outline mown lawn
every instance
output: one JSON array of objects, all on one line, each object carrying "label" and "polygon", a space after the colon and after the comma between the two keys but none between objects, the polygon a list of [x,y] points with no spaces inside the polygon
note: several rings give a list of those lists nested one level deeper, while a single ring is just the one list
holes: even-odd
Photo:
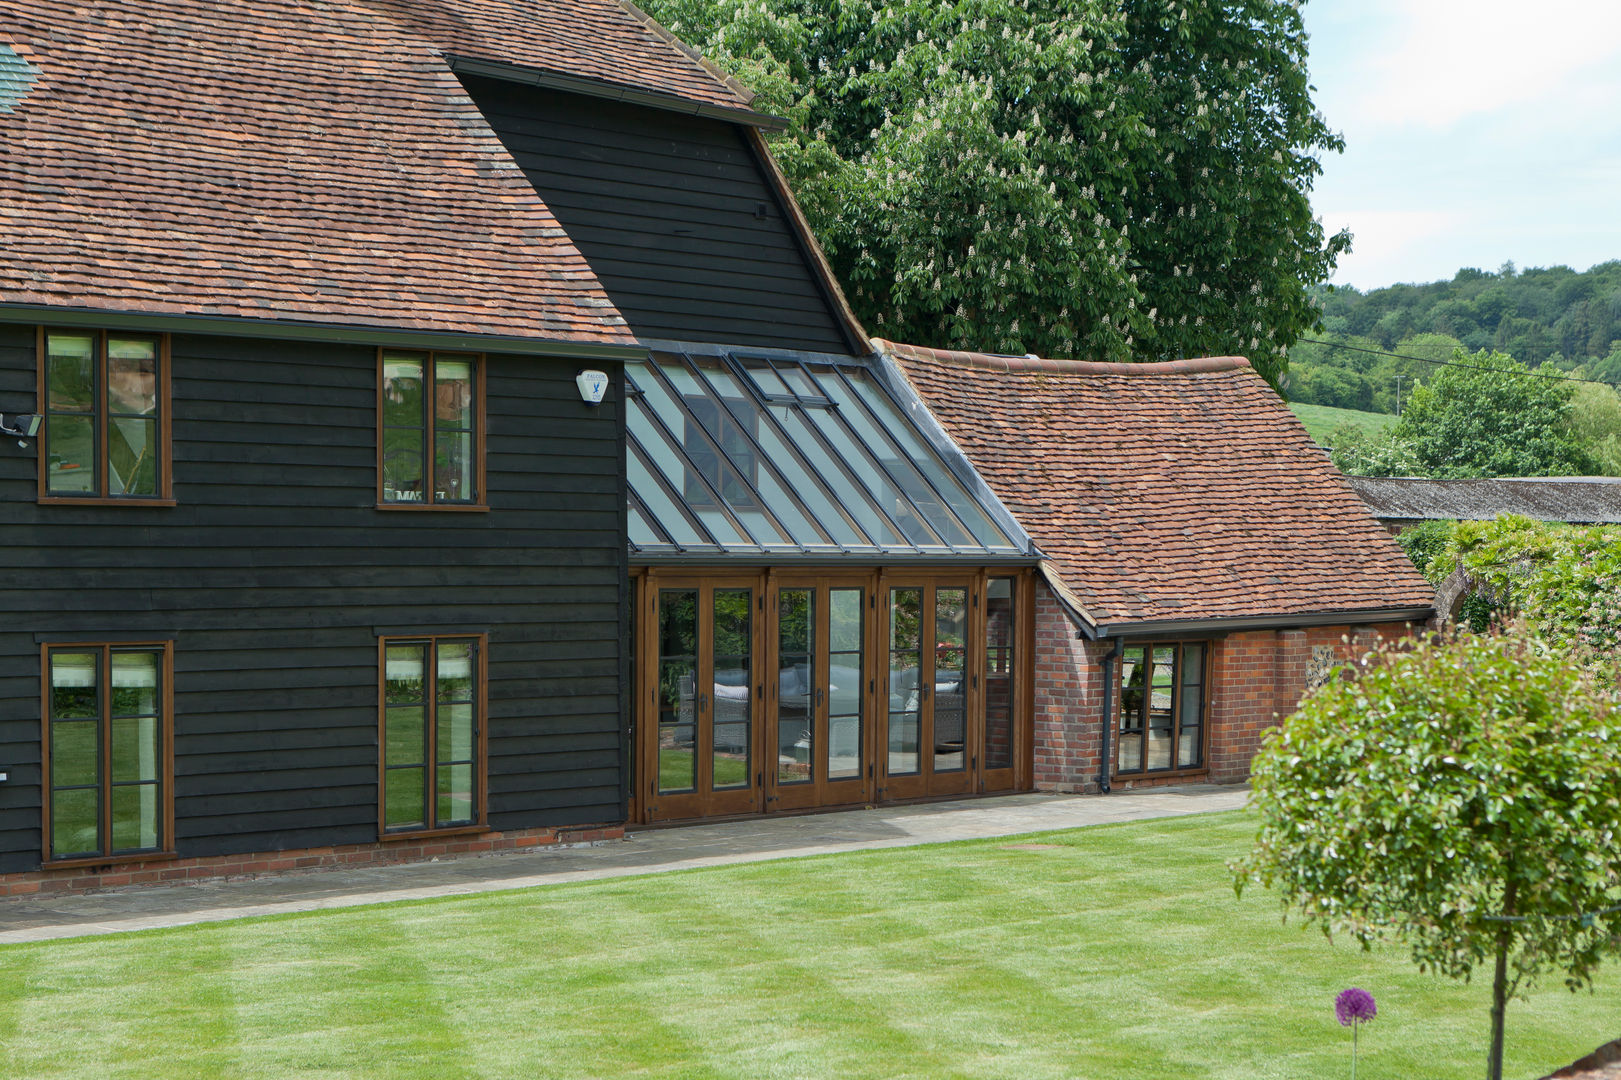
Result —
[{"label": "mown lawn", "polygon": [[1371,434],[1393,427],[1397,421],[1397,417],[1391,414],[1296,403],[1290,403],[1289,407],[1306,428],[1311,438],[1321,445],[1338,426],[1348,423]]},{"label": "mown lawn", "polygon": [[[1271,895],[1252,892],[1235,902],[1223,862],[1243,850],[1252,826],[1238,813],[1001,840],[824,857],[0,949],[0,1040],[6,1077],[586,1078],[1082,1078],[1304,1078],[1348,1076],[1349,1036],[1332,1017],[1333,994],[1355,984],[1375,993],[1381,1016],[1363,1035],[1362,1080],[1471,1078],[1481,1075],[1488,1012],[1484,985],[1462,986],[1420,975],[1397,953],[1366,954],[1281,921]],[[1510,1007],[1508,1077],[1538,1077],[1621,1034],[1621,972],[1610,970],[1594,996],[1553,987]]]}]

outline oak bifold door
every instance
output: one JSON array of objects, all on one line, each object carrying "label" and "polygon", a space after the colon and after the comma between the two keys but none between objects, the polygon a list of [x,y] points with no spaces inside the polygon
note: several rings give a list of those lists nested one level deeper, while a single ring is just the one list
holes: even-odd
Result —
[{"label": "oak bifold door", "polygon": [[969,648],[970,602],[975,595],[974,582],[930,579],[917,582],[886,582],[887,697],[885,742],[880,798],[895,799],[963,793],[973,790],[978,763],[978,733],[971,706],[977,699],[973,658]]},{"label": "oak bifold door", "polygon": [[661,584],[656,593],[655,608],[658,653],[656,673],[656,740],[649,808],[660,820],[746,813],[760,809],[760,764],[755,740],[754,703],[762,689],[755,662],[759,592],[755,579]]},{"label": "oak bifold door", "polygon": [[860,802],[868,798],[873,774],[867,719],[871,675],[866,653],[869,589],[860,586],[813,581],[778,583],[773,601],[776,678],[769,688],[768,731],[775,760],[768,777],[767,809],[792,809]]},{"label": "oak bifold door", "polygon": [[638,578],[637,692],[634,819],[666,821],[1016,789],[1029,784],[1029,578],[972,574],[763,570],[740,574],[650,572]]}]

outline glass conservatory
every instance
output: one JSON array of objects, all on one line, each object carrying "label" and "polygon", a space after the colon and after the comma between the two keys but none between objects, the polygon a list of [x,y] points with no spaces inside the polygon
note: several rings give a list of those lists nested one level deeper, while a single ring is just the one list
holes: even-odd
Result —
[{"label": "glass conservatory", "polygon": [[628,528],[635,588],[633,822],[675,820],[1030,787],[1034,545],[935,422],[901,375],[882,361],[764,351],[700,351],[684,347],[655,349],[646,362],[626,365]]}]

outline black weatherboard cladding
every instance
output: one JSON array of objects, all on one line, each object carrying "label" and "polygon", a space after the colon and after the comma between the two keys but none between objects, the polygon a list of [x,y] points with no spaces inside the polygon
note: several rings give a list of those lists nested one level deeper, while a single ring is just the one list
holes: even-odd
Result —
[{"label": "black weatherboard cladding", "polygon": [[491,125],[587,261],[634,332],[641,338],[848,353],[852,349],[777,199],[736,124],[476,77],[463,76],[463,83]]},{"label": "black weatherboard cladding", "polygon": [[[496,829],[621,821],[621,595],[627,571],[617,393],[595,409],[582,403],[573,380],[582,363],[496,355],[487,358],[487,513],[380,511],[375,508],[376,351],[365,346],[284,343],[175,335],[173,345],[174,508],[36,506],[36,447],[0,441],[0,496],[6,505],[0,573],[9,629],[0,632],[0,770],[0,872],[33,869],[40,861],[40,639],[175,638],[175,828],[181,855],[207,855],[374,841],[377,835],[377,631],[489,633],[489,809]],[[0,324],[0,413],[32,410],[36,392],[35,329]]]}]

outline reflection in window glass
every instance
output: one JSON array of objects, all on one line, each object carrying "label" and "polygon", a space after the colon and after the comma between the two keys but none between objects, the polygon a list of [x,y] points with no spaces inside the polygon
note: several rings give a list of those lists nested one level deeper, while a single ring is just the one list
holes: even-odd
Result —
[{"label": "reflection in window glass", "polygon": [[158,850],[164,845],[164,650],[147,647],[109,645],[48,650],[49,821],[51,858],[105,857]]},{"label": "reflection in window glass", "polygon": [[1015,580],[1010,578],[993,578],[989,580],[986,596],[985,724],[985,768],[990,769],[1005,769],[1013,766],[1014,701]]},{"label": "reflection in window glass", "polygon": [[161,370],[158,338],[53,332],[46,334],[45,379],[45,415],[41,440],[46,462],[46,493],[50,495],[116,498],[156,498],[162,494]]},{"label": "reflection in window glass", "polygon": [[960,771],[966,768],[966,658],[968,591],[963,588],[942,588],[935,589],[933,727],[934,755],[932,767],[935,773]]},{"label": "reflection in window glass", "polygon": [[750,737],[751,728],[752,630],[752,591],[747,589],[715,589],[713,595],[713,698],[711,703],[712,765],[711,790],[749,787],[752,768]]},{"label": "reflection in window glass", "polygon": [[1124,649],[1121,656],[1117,771],[1122,773],[1194,768],[1202,763],[1203,677],[1206,645],[1195,643],[1183,645],[1132,646]]},{"label": "reflection in window glass", "polygon": [[477,358],[467,355],[385,351],[382,358],[381,386],[382,436],[382,499],[386,503],[449,504],[476,503],[480,497],[477,487]]},{"label": "reflection in window glass", "polygon": [[1143,767],[1143,745],[1145,692],[1147,669],[1145,648],[1140,647],[1126,647],[1119,661],[1121,692],[1120,713],[1118,729],[1118,747],[1117,770],[1122,773],[1140,771]]},{"label": "reflection in window glass", "polygon": [[816,615],[816,591],[810,588],[779,589],[778,598],[778,637],[777,754],[776,781],[778,785],[809,783],[814,780],[813,767],[815,749]]},{"label": "reflection in window glass", "polygon": [[829,734],[827,752],[827,776],[829,780],[859,779],[862,775],[864,676],[864,590],[857,588],[834,588],[829,591]]},{"label": "reflection in window glass", "polygon": [[657,698],[658,752],[658,789],[661,794],[696,790],[698,644],[698,591],[694,589],[664,589],[658,593],[659,644]]},{"label": "reflection in window glass", "polygon": [[920,770],[921,718],[922,687],[920,681],[921,669],[922,590],[917,588],[892,588],[889,600],[889,635],[888,774],[892,776],[917,774]]},{"label": "reflection in window glass", "polygon": [[476,824],[478,817],[478,714],[479,683],[478,640],[448,637],[417,640],[388,640],[384,646],[383,764],[382,793],[384,828],[391,831],[437,829]]}]

